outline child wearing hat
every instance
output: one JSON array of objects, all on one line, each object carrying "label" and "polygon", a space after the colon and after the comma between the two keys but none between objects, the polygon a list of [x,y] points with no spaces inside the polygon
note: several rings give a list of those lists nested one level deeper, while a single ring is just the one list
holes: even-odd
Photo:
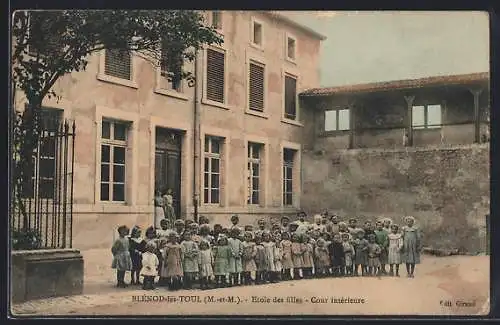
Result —
[{"label": "child wearing hat", "polygon": [[366,275],[368,260],[368,242],[365,238],[364,230],[360,229],[356,233],[356,238],[352,242],[354,249],[356,253],[355,257],[354,270],[354,275],[357,276],[359,275],[359,268],[361,268],[361,275],[364,276]]}]

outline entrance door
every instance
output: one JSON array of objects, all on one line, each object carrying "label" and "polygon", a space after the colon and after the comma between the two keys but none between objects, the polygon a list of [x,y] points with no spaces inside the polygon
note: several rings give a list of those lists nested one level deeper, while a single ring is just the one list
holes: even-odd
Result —
[{"label": "entrance door", "polygon": [[155,189],[159,189],[164,195],[168,188],[172,190],[174,210],[177,218],[180,218],[181,171],[181,136],[177,133],[171,130],[161,128],[157,128],[156,133],[155,169]]}]

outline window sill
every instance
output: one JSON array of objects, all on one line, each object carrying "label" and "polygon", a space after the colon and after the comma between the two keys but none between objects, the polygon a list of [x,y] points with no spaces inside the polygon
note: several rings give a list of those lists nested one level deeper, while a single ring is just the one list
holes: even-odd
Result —
[{"label": "window sill", "polygon": [[251,115],[262,118],[268,119],[269,117],[269,115],[263,112],[253,110],[249,109],[246,109],[245,112],[245,114]]},{"label": "window sill", "polygon": [[100,73],[97,75],[97,79],[101,81],[115,84],[125,86],[131,88],[138,89],[139,87],[137,83],[133,81],[119,78]]},{"label": "window sill", "polygon": [[305,126],[302,124],[304,123],[298,122],[299,121],[289,119],[282,117],[281,122],[284,123],[293,125],[301,127]]},{"label": "window sill", "polygon": [[189,100],[188,96],[186,94],[172,90],[157,88],[155,90],[154,88],[154,93],[162,95],[179,99],[187,101]]},{"label": "window sill", "polygon": [[251,41],[250,44],[250,46],[258,50],[263,52],[264,51],[263,46],[255,43]]},{"label": "window sill", "polygon": [[320,136],[324,137],[333,136],[337,136],[348,135],[350,132],[350,130],[331,130],[327,131],[321,131],[319,135]]},{"label": "window sill", "polygon": [[426,132],[439,131],[443,128],[439,127],[431,127],[427,128],[423,127],[412,127],[412,131],[417,132],[428,131]]},{"label": "window sill", "polygon": [[286,57],[286,61],[292,64],[296,65],[297,63],[296,64],[296,59],[293,59],[289,57]]},{"label": "window sill", "polygon": [[229,105],[225,104],[226,103],[221,103],[214,101],[203,98],[201,102],[205,105],[212,106],[228,110],[230,109]]}]

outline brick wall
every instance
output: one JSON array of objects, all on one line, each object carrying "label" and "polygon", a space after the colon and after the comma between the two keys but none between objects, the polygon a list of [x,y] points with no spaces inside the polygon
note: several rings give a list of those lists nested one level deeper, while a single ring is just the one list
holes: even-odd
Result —
[{"label": "brick wall", "polygon": [[303,153],[303,192],[300,205],[309,213],[317,213],[319,208],[326,208],[343,216],[362,215],[372,218],[382,215],[391,217],[401,225],[403,215],[414,215],[423,232],[425,245],[440,248],[460,248],[472,253],[486,250],[486,232],[485,215],[489,213],[489,146],[485,144],[422,149],[414,148],[392,150],[370,149],[348,150],[328,150],[328,145],[322,143],[320,137],[313,150]]}]

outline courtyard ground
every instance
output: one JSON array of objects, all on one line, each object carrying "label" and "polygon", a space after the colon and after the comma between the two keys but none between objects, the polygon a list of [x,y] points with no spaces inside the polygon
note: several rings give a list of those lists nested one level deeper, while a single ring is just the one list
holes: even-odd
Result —
[{"label": "courtyard ground", "polygon": [[[70,316],[83,315],[265,315],[464,315],[486,315],[489,311],[489,256],[464,256],[436,257],[424,255],[421,264],[416,267],[415,278],[407,278],[403,265],[400,279],[394,277],[315,279],[282,282],[274,284],[217,289],[204,291],[196,290],[171,292],[163,288],[147,292],[135,287],[120,289],[115,288],[115,274],[110,268],[109,250],[92,250],[83,252],[85,264],[84,294],[78,296],[53,298],[33,301],[12,305],[11,310],[14,316],[66,315]],[[137,297],[141,298],[144,294],[157,296],[153,298],[164,301],[137,301]],[[193,296],[194,302],[186,302],[184,296]]]}]

